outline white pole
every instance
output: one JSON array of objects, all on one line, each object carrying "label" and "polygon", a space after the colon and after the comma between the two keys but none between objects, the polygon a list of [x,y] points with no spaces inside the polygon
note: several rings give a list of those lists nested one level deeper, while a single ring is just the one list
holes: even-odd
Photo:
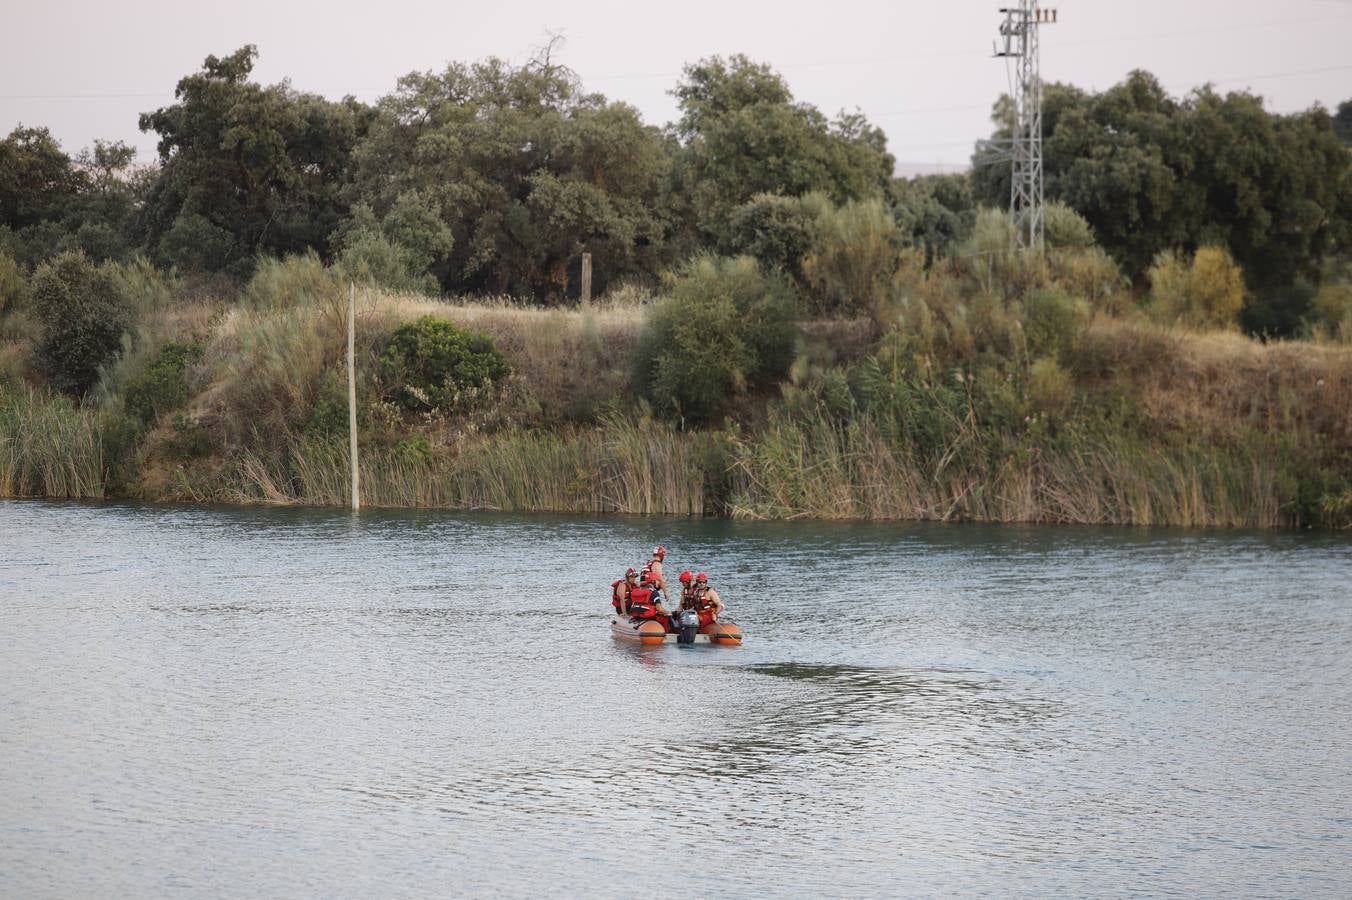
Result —
[{"label": "white pole", "polygon": [[355,379],[355,284],[350,282],[347,346],[350,449],[351,483],[351,508],[355,513],[360,507],[358,449],[357,442],[356,384]]}]

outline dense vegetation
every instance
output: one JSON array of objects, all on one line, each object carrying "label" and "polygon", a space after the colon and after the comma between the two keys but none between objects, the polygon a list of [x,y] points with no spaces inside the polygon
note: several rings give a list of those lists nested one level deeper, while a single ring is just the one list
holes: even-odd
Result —
[{"label": "dense vegetation", "polygon": [[[1144,72],[1098,95],[1062,85],[1047,86],[1047,253],[1016,253],[1006,214],[1007,169],[977,164],[971,174],[896,180],[884,135],[857,113],[830,118],[795,99],[778,73],[739,56],[698,61],[674,88],[681,118],[664,129],[643,122],[634,108],[586,91],[550,48],[524,67],[492,60],[406,76],[373,107],[251,82],[254,49],[246,47],[180,80],[174,103],[140,118],[160,138],[158,166],[137,169],[127,146],[101,143],[71,159],[42,128],[18,128],[0,144],[0,494],[341,503],[346,493],[345,284],[358,281],[359,416],[368,503],[773,516],[910,517],[1083,522],[1352,526],[1352,106],[1275,116],[1252,94],[1169,96]],[[580,255],[592,254],[599,302],[577,307]],[[996,138],[1008,107],[996,103]]]}]

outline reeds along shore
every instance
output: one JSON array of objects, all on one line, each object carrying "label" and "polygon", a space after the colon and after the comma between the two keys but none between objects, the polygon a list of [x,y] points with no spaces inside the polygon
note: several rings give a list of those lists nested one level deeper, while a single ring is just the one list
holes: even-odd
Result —
[{"label": "reeds along shore", "polygon": [[[633,358],[651,303],[638,295],[580,310],[524,308],[507,303],[452,303],[373,290],[363,291],[358,313],[363,502],[370,506],[731,516],[761,518],[913,519],[1222,526],[1352,526],[1352,347],[1328,341],[1260,343],[1230,331],[1201,331],[1163,324],[1061,291],[1050,301],[980,287],[961,291],[932,272],[894,290],[894,300],[868,318],[805,323],[797,362],[782,385],[736,396],[728,417],[699,428],[656,416],[630,392]],[[149,312],[83,405],[0,371],[0,497],[131,497],[149,500],[344,505],[348,495],[341,289],[313,259],[264,264],[241,298],[229,304],[206,297],[161,303]],[[411,414],[390,404],[379,383],[379,354],[394,327],[426,314],[491,336],[513,370],[490,394],[454,413]],[[988,267],[969,279],[1006,277]]]}]

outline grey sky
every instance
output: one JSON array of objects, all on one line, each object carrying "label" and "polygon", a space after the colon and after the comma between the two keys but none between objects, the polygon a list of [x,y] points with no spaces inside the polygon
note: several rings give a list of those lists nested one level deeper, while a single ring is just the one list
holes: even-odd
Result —
[{"label": "grey sky", "polygon": [[[170,103],[176,80],[199,67],[204,57],[254,42],[261,53],[254,77],[268,84],[288,77],[296,88],[336,98],[348,93],[369,102],[392,89],[398,75],[492,55],[523,62],[551,28],[567,37],[561,60],[580,73],[587,88],[633,104],[655,125],[675,118],[670,90],[685,63],[710,55],[742,52],[783,72],[796,96],[830,113],[857,106],[885,131],[902,168],[964,165],[974,139],[987,134],[989,105],[1006,86],[1004,66],[989,56],[998,25],[1000,0],[919,3],[852,0],[805,4],[691,1],[668,4],[581,0],[566,5],[538,0],[490,5],[455,3],[241,0],[209,7],[177,0],[136,0],[119,3],[5,0],[3,52],[0,56],[0,127],[47,125],[71,154],[98,138],[129,141],[152,159],[155,139],[136,130],[137,113]],[[1282,112],[1352,99],[1352,0],[1194,0],[1117,2],[1061,0],[1058,24],[1043,30],[1043,77],[1101,90],[1135,67],[1153,71],[1175,94],[1208,80],[1227,90],[1251,87]]]}]

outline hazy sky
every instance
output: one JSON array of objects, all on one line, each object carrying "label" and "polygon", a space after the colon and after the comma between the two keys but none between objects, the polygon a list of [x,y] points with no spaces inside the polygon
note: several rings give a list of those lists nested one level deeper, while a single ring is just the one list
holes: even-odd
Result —
[{"label": "hazy sky", "polygon": [[[708,2],[647,3],[602,1],[463,3],[237,0],[211,6],[176,0],[83,2],[4,0],[3,51],[0,55],[0,127],[47,125],[71,154],[98,138],[127,140],[151,160],[155,138],[137,131],[137,114],[170,103],[176,80],[199,67],[207,54],[223,55],[249,42],[260,48],[254,76],[266,84],[289,78],[297,89],[370,102],[389,92],[400,74],[495,55],[522,63],[553,29],[567,38],[560,60],[578,72],[587,88],[636,105],[649,123],[662,124],[675,117],[671,89],[685,64],[709,55],[742,52],[783,72],[796,96],[830,113],[857,107],[884,130],[902,167],[965,164],[974,139],[987,134],[989,105],[1006,87],[1004,64],[989,57],[1000,17],[996,0],[935,2],[848,0],[809,4]],[[1124,0],[1062,0],[1057,25],[1043,29],[1043,77],[1102,90],[1136,67],[1152,71],[1176,94],[1209,80],[1225,91],[1249,87],[1269,99],[1269,108],[1285,112],[1352,99],[1352,0]]]}]

